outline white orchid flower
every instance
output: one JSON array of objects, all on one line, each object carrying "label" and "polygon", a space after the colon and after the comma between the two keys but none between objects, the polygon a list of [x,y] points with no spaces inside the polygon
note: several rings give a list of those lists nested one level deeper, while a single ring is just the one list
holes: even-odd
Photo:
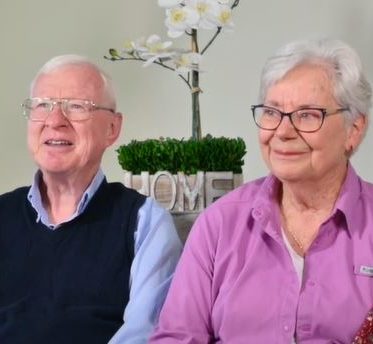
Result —
[{"label": "white orchid flower", "polygon": [[146,61],[144,64],[145,67],[158,60],[159,61],[163,59],[171,58],[174,54],[174,52],[169,51],[169,47],[173,44],[171,41],[162,42],[161,38],[157,35],[150,35],[147,39],[143,38],[138,39],[137,41],[133,43],[134,47],[134,50],[141,59],[145,59]]},{"label": "white orchid flower", "polygon": [[228,5],[230,1],[231,0],[218,0],[218,3]]},{"label": "white orchid flower", "polygon": [[141,37],[143,38],[138,39],[134,42],[132,42],[134,49],[138,52],[151,52],[153,53],[165,50],[170,46],[173,45],[171,41],[162,42],[160,37],[157,35],[152,35],[147,38]]},{"label": "white orchid flower", "polygon": [[171,9],[167,9],[166,12],[167,17],[165,23],[168,29],[168,36],[172,38],[180,37],[185,31],[196,28],[199,20],[199,16],[198,12],[194,9],[186,6],[179,6]]},{"label": "white orchid flower", "polygon": [[172,44],[172,43],[173,42],[169,41],[162,42],[161,38],[157,35],[153,34],[154,35],[149,36],[147,40],[146,41],[145,45],[148,49],[149,51],[153,53],[157,53],[163,51],[164,51],[169,48]]},{"label": "white orchid flower", "polygon": [[210,14],[208,20],[212,23],[218,27],[222,27],[225,31],[226,30],[233,28],[232,13],[232,11],[230,7],[222,4],[218,6],[213,8],[215,9]]},{"label": "white orchid flower", "polygon": [[176,72],[180,74],[187,73],[191,71],[200,71],[199,66],[203,56],[197,53],[189,52],[187,53],[181,53],[177,55],[173,58],[173,63],[175,64],[175,68]]},{"label": "white orchid flower", "polygon": [[207,29],[216,29],[217,27],[216,23],[208,19],[214,15],[214,14],[219,12],[219,3],[215,0],[185,0],[185,6],[194,9],[198,13],[200,17],[199,19],[198,28]]},{"label": "white orchid flower", "polygon": [[135,42],[130,40],[126,40],[123,47],[122,52],[127,55],[133,55],[135,51]]},{"label": "white orchid flower", "polygon": [[158,4],[160,7],[169,8],[175,7],[181,4],[183,4],[184,0],[158,0]]}]

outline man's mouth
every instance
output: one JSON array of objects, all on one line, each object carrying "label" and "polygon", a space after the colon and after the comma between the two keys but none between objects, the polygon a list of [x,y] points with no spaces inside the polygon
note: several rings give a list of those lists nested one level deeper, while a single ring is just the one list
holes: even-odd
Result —
[{"label": "man's mouth", "polygon": [[73,144],[69,141],[65,140],[47,140],[45,143],[45,144],[53,146],[69,146]]}]

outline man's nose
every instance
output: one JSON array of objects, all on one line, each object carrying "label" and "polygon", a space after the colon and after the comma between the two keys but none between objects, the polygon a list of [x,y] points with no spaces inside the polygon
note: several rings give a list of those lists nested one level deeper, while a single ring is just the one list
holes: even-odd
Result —
[{"label": "man's nose", "polygon": [[63,105],[62,102],[54,102],[52,105],[52,106],[46,119],[46,123],[50,125],[59,125],[62,121],[64,124],[67,120],[63,109]]}]

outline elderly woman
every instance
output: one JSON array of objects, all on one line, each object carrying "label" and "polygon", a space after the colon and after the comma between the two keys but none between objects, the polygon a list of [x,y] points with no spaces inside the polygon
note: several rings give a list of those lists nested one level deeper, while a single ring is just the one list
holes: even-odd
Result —
[{"label": "elderly woman", "polygon": [[363,74],[360,61],[356,53],[343,42],[332,40],[290,42],[265,64],[261,82],[260,104],[252,106],[253,118],[259,129],[259,141],[263,157],[271,173],[266,177],[246,184],[217,201],[198,218],[189,237],[151,343],[226,343],[230,344],[351,343],[373,302],[373,185],[361,180],[348,160],[362,141],[367,125],[367,117],[371,102],[371,88]]}]

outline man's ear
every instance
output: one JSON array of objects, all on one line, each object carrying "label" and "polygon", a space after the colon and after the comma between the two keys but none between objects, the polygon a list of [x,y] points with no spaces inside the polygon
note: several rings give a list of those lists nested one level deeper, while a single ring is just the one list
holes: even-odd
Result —
[{"label": "man's ear", "polygon": [[107,128],[107,147],[110,146],[116,141],[120,134],[123,120],[123,115],[118,112],[110,116],[110,119],[109,124]]}]

